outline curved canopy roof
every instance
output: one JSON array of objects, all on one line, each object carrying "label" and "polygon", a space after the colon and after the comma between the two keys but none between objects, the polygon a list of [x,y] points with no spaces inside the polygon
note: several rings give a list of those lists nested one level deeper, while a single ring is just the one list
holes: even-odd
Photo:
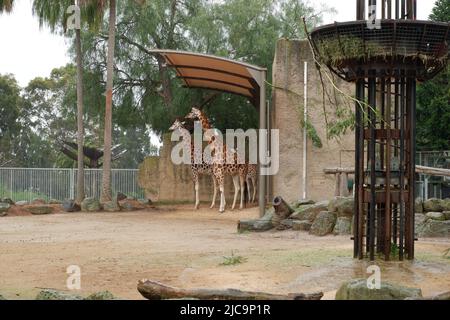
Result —
[{"label": "curved canopy roof", "polygon": [[150,52],[158,54],[165,58],[168,66],[176,70],[178,77],[182,79],[186,87],[193,88],[201,88],[220,91],[243,96],[248,98],[253,104],[257,105],[260,97],[260,87],[264,86],[265,76],[267,69],[241,62],[215,56],[196,53],[170,50],[150,50]]}]

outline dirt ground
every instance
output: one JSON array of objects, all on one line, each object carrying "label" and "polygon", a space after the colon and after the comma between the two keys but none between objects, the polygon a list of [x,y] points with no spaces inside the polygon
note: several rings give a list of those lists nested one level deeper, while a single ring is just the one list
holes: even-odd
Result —
[{"label": "dirt ground", "polygon": [[[66,290],[66,268],[70,265],[78,265],[81,269],[81,291],[76,293],[87,295],[95,291],[108,290],[119,297],[129,299],[142,299],[136,288],[137,280],[146,278],[185,288],[214,287],[264,291],[278,293],[324,291],[326,299],[333,299],[336,290],[343,281],[359,277],[367,277],[366,269],[370,262],[352,260],[352,242],[348,236],[329,236],[318,238],[304,232],[290,231],[271,231],[264,233],[236,233],[237,220],[258,217],[257,208],[218,214],[216,210],[208,210],[205,204],[201,210],[195,211],[189,206],[163,207],[136,212],[55,214],[43,216],[17,216],[0,218],[0,294],[10,299],[33,299],[42,287]],[[443,251],[450,247],[450,239],[420,239],[416,246],[417,258],[414,262],[376,262],[381,268],[382,280],[422,288],[424,295],[433,295],[450,290],[450,259],[443,257]],[[233,254],[245,258],[242,263],[230,266],[222,265],[224,257]]]}]

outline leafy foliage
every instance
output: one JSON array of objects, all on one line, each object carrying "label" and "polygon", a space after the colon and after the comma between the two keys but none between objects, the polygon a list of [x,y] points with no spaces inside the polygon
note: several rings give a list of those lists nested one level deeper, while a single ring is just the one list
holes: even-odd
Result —
[{"label": "leafy foliage", "polygon": [[[450,123],[450,66],[447,66],[446,70],[442,72],[433,79],[418,86],[417,95],[417,145],[419,150],[450,150],[450,131],[448,130]],[[438,0],[430,16],[430,20],[441,21],[450,21],[450,0]]]}]

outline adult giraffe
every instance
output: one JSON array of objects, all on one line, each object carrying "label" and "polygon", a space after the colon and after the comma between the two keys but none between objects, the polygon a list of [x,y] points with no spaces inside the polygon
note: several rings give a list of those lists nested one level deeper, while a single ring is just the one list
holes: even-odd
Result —
[{"label": "adult giraffe", "polygon": [[[243,209],[244,203],[243,204],[244,197],[245,183],[247,176],[248,166],[246,163],[240,164],[238,160],[236,150],[228,150],[221,140],[220,142],[215,135],[208,137],[212,156],[213,173],[219,186],[220,196],[221,194],[219,212],[224,212],[226,203],[224,192],[224,187],[225,175],[232,175],[235,192],[232,208],[233,211],[236,204],[237,196],[240,190],[240,209]],[[193,107],[190,113],[184,118],[200,121],[203,130],[207,131],[213,129],[208,118],[200,109]],[[232,163],[227,162],[227,159],[233,159]]]},{"label": "adult giraffe", "polygon": [[[183,123],[177,119],[169,129],[169,130],[173,131],[178,130],[181,135],[186,148],[190,148],[191,154],[191,170],[194,184],[195,192],[195,209],[198,210],[200,201],[199,196],[199,175],[202,174],[211,175],[213,180],[214,190],[212,203],[210,207],[211,209],[215,206],[217,191],[217,181],[213,173],[213,169],[211,163],[213,161],[209,160],[209,161],[203,157],[203,150],[195,150],[194,145],[195,144],[191,141],[191,137],[189,133],[185,128]],[[195,163],[195,159],[202,159],[201,163]]]}]

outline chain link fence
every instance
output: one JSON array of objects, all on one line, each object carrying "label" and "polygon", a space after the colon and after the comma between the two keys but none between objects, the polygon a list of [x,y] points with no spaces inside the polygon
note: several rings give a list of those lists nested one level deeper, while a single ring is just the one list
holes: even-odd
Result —
[{"label": "chain link fence", "polygon": [[[78,169],[38,168],[0,168],[0,197],[5,198],[10,198],[14,201],[19,201],[23,200],[30,201],[36,198],[41,198],[47,200],[55,200],[74,199],[76,194],[77,173]],[[131,197],[144,198],[144,190],[138,186],[138,169],[112,169],[112,193],[121,192]],[[93,197],[98,199],[100,197],[102,180],[102,169],[85,169],[85,191],[86,197]]]}]

